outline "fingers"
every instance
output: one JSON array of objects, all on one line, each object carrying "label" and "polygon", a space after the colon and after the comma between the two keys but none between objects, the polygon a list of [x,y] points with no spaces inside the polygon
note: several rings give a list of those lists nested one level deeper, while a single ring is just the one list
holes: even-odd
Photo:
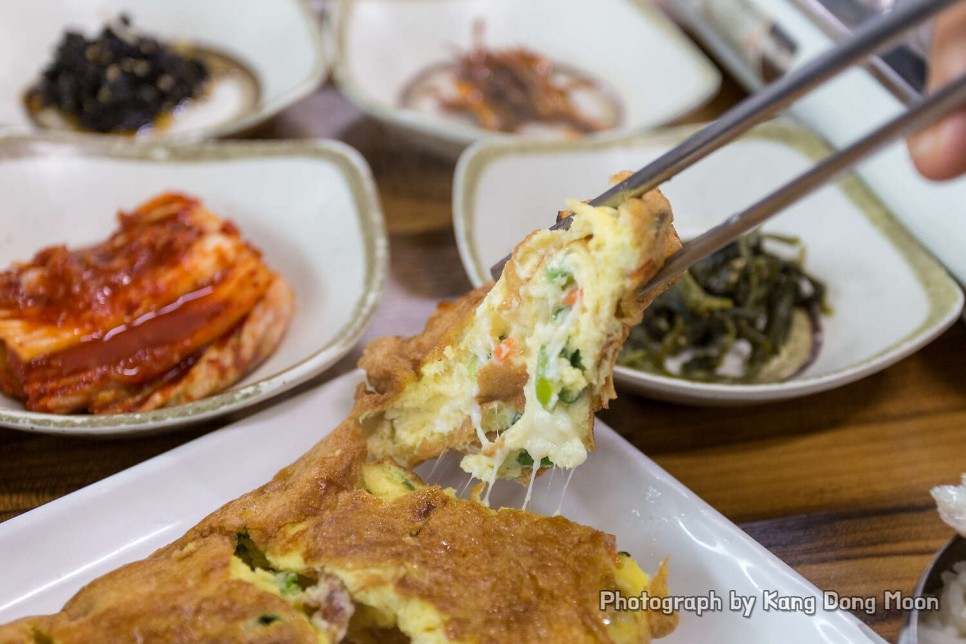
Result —
[{"label": "fingers", "polygon": [[[909,138],[909,149],[913,160],[920,173],[927,178],[934,180],[950,179],[966,173],[966,106]],[[930,57],[930,71],[927,92],[931,92],[966,73],[966,2],[961,2],[941,15],[936,21]]]}]

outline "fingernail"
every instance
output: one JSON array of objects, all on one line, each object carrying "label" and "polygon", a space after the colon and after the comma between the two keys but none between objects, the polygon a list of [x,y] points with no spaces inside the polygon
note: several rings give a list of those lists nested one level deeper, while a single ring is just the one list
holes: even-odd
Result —
[{"label": "fingernail", "polygon": [[939,123],[934,125],[919,133],[913,136],[910,141],[910,148],[913,156],[919,159],[930,159],[941,152],[943,140],[943,124]]},{"label": "fingernail", "polygon": [[930,89],[934,90],[958,78],[966,68],[966,39],[959,37],[952,40],[938,52],[931,64],[933,68],[930,77]]}]

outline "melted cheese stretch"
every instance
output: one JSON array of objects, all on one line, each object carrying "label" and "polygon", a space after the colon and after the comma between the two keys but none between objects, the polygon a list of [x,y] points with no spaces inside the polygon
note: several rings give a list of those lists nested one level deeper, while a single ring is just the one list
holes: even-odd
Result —
[{"label": "melted cheese stretch", "polygon": [[[486,296],[462,331],[435,359],[423,363],[418,377],[383,415],[386,432],[403,452],[416,452],[420,444],[457,432],[469,420],[478,443],[478,452],[464,457],[461,467],[481,481],[520,477],[531,463],[572,468],[584,462],[592,429],[593,407],[608,376],[606,360],[601,360],[608,342],[623,331],[615,313],[631,282],[628,276],[645,263],[653,251],[627,232],[624,210],[594,207],[572,201],[573,221],[569,231],[540,231],[530,236],[514,253],[514,269],[520,279],[512,285],[502,277]],[[480,402],[480,370],[495,361],[526,370],[522,409],[505,400]],[[507,357],[497,353],[508,340],[514,346]]]},{"label": "melted cheese stretch", "polygon": [[[526,403],[521,416],[496,438],[496,449],[483,449],[480,454],[464,456],[462,468],[477,478],[493,481],[496,477],[516,478],[521,474],[522,464],[510,456],[526,453],[536,466],[546,459],[558,467],[573,468],[583,463],[588,453],[584,443],[591,430],[590,398],[595,397],[606,375],[601,373],[597,361],[606,342],[620,328],[614,312],[623,294],[625,275],[641,264],[640,251],[628,243],[620,228],[618,212],[610,208],[594,208],[581,203],[570,203],[575,218],[562,246],[551,253],[523,254],[517,257],[526,286],[511,334],[520,333],[525,343],[524,357],[528,375],[524,390]],[[496,306],[508,297],[506,282],[501,279],[483,302],[476,315],[501,315]],[[542,231],[529,240],[539,249],[546,244],[558,246],[557,233]]]}]

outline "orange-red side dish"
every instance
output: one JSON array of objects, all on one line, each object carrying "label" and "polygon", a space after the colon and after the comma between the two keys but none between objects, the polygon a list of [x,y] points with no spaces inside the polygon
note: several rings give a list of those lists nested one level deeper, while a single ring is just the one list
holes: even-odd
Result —
[{"label": "orange-red side dish", "polygon": [[607,129],[605,123],[584,113],[574,105],[571,99],[571,91],[580,87],[592,87],[595,83],[588,78],[572,79],[566,84],[553,77],[558,68],[548,59],[523,47],[500,50],[486,49],[478,41],[474,48],[459,56],[454,66],[456,95],[440,99],[442,106],[449,111],[469,114],[485,129],[493,131],[516,132],[527,123],[541,123],[563,126],[577,133],[589,133]]},{"label": "orange-red side dish", "polygon": [[15,265],[0,274],[0,392],[24,401],[29,410],[56,413],[141,411],[197,399],[230,385],[266,357],[277,345],[291,316],[294,300],[290,287],[264,264],[259,252],[242,239],[237,228],[206,210],[197,199],[169,192],[147,202],[131,212],[119,214],[119,229],[102,243],[73,251],[58,245],[39,251],[31,261]]}]

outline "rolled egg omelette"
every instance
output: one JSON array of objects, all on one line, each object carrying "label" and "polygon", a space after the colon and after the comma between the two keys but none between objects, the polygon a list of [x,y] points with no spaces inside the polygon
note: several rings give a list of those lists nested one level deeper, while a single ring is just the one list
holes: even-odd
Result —
[{"label": "rolled egg omelette", "polygon": [[628,554],[617,551],[614,537],[559,517],[547,517],[516,509],[491,510],[472,499],[457,499],[452,490],[426,484],[391,460],[371,461],[357,420],[352,416],[295,463],[280,471],[271,482],[217,510],[177,541],[82,588],[58,614],[25,618],[0,627],[0,643],[236,642],[648,642],[673,630],[677,615],[660,612],[599,610],[600,591],[617,590],[628,596],[667,596],[665,565],[651,579]]},{"label": "rolled egg omelette", "polygon": [[572,201],[571,226],[566,230],[537,230],[516,247],[499,280],[476,289],[455,302],[442,303],[421,334],[411,338],[383,338],[369,344],[360,363],[367,373],[367,386],[359,395],[368,399],[368,408],[359,415],[372,453],[412,466],[451,450],[465,454],[460,466],[475,478],[492,483],[496,478],[531,479],[541,467],[573,468],[583,463],[593,446],[593,415],[615,396],[612,380],[613,366],[630,329],[641,321],[646,302],[637,294],[663,264],[666,257],[680,248],[669,203],[658,189],[609,209]]}]

